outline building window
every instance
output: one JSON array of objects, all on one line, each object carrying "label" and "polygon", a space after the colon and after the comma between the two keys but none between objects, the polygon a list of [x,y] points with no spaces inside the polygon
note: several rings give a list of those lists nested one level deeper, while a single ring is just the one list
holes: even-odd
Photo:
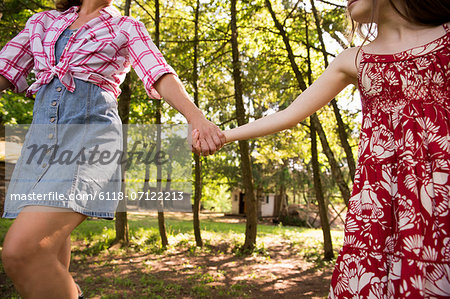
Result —
[{"label": "building window", "polygon": [[238,195],[235,194],[234,199],[234,201],[238,201]]},{"label": "building window", "polygon": [[266,199],[266,204],[270,203],[269,202],[269,196],[267,194]]}]

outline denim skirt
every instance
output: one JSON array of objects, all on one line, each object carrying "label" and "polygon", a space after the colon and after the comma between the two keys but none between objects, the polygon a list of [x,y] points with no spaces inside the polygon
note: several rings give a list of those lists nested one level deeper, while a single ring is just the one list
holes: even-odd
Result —
[{"label": "denim skirt", "polygon": [[[73,93],[67,90],[56,76],[49,84],[41,86],[36,95],[33,111],[33,121],[26,134],[20,157],[16,164],[8,186],[3,216],[5,218],[15,218],[24,206],[45,206],[69,209],[88,216],[113,219],[119,201],[115,200],[121,189],[121,172],[119,159],[104,159],[122,151],[122,127],[118,112],[118,104],[115,96],[94,84],[74,78],[76,87]],[[64,48],[74,30],[66,29],[59,38],[55,46],[55,55],[58,62]]]}]

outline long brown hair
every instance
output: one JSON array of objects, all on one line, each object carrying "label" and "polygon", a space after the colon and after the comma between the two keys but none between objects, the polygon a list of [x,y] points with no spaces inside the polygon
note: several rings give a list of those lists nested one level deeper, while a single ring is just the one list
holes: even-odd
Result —
[{"label": "long brown hair", "polygon": [[441,25],[445,23],[450,22],[450,0],[404,0],[398,1],[403,9],[404,12],[401,11],[394,2],[393,0],[389,0],[390,3],[394,8],[401,16],[407,20],[418,24],[431,25]]},{"label": "long brown hair", "polygon": [[[425,25],[433,25],[437,26],[445,23],[450,22],[450,0],[389,0],[390,4],[399,15],[408,21],[413,23]],[[374,21],[375,15],[374,10],[372,10],[371,20],[368,25],[360,24],[352,20],[352,30],[351,34],[353,37],[356,32],[364,39],[363,45],[368,40],[376,36]],[[372,7],[376,7],[377,0],[372,0]],[[363,33],[363,28],[366,27],[366,33]]]},{"label": "long brown hair", "polygon": [[58,11],[64,11],[68,9],[73,6],[77,6],[81,5],[82,0],[56,0],[55,2],[55,6]]}]

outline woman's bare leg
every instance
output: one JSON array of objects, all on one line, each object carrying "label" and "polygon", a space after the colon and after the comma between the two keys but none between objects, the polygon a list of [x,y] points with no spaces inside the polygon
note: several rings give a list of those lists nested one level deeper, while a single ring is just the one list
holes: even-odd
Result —
[{"label": "woman's bare leg", "polygon": [[[58,260],[64,265],[67,270],[68,271],[69,271],[71,256],[71,240],[70,235],[69,235],[61,249],[58,253]],[[81,289],[78,290],[78,294],[81,294]]]},{"label": "woman's bare leg", "polygon": [[[37,206],[30,206],[24,208],[13,223],[5,237],[2,254],[3,264],[5,271],[12,280],[19,293],[25,298],[61,298],[76,299],[78,295],[78,290],[68,270],[67,264],[70,260],[70,250],[67,257],[67,240],[71,233],[81,222],[85,220],[86,216],[72,211],[56,212],[50,212],[48,208],[44,211],[37,210]],[[64,249],[64,254],[60,253]]]},{"label": "woman's bare leg", "polygon": [[69,235],[58,253],[58,260],[65,266],[68,271],[69,269],[71,257],[71,242],[70,235]]}]

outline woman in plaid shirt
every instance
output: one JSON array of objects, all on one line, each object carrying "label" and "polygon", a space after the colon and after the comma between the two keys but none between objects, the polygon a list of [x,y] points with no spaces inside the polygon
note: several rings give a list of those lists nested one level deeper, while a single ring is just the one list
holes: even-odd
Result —
[{"label": "woman in plaid shirt", "polygon": [[[224,144],[224,136],[217,127],[207,120],[202,113],[190,100],[181,82],[153,43],[144,25],[132,17],[122,16],[118,10],[112,6],[112,0],[86,0],[82,2],[74,0],[56,3],[58,10],[37,13],[28,20],[24,29],[5,46],[0,53],[0,91],[10,87],[17,92],[27,91],[27,95],[37,94],[33,114],[33,124],[47,124],[51,131],[61,124],[94,124],[120,125],[117,109],[117,98],[120,93],[119,86],[132,66],[143,82],[148,95],[154,98],[163,98],[186,117],[193,129],[198,129],[202,142],[201,153],[212,154]],[[97,207],[74,206],[66,202],[58,205],[44,201],[38,205],[52,205],[45,210],[64,211],[59,213],[49,213],[38,210],[34,204],[14,203],[6,201],[4,218],[16,218],[6,235],[2,252],[3,266],[21,295],[26,298],[77,298],[81,292],[68,271],[70,262],[70,232],[89,216],[113,218],[115,205],[106,212]],[[38,190],[42,192],[73,192],[74,185],[87,178],[77,177],[89,172],[90,168],[79,168],[72,170],[68,165],[63,169],[53,165],[33,168],[19,159],[7,193],[20,192],[29,194]],[[61,172],[74,171],[73,180],[55,185],[41,183],[41,177],[57,175]],[[37,177],[28,184],[14,185],[13,180],[22,174],[27,179]],[[33,66],[36,74],[36,81],[28,88],[26,78]],[[106,174],[117,179],[117,169],[102,168],[102,175]],[[113,146],[118,146],[121,134],[113,131]],[[96,132],[87,132],[88,138],[95,139]],[[42,138],[43,132],[34,137],[32,133],[27,138]],[[53,140],[54,134],[50,133],[44,137]],[[65,147],[78,146],[79,140],[75,140],[74,144]],[[115,187],[119,188],[121,183],[116,183]],[[92,186],[83,186],[89,190]],[[112,144],[105,143],[106,148]]]}]

